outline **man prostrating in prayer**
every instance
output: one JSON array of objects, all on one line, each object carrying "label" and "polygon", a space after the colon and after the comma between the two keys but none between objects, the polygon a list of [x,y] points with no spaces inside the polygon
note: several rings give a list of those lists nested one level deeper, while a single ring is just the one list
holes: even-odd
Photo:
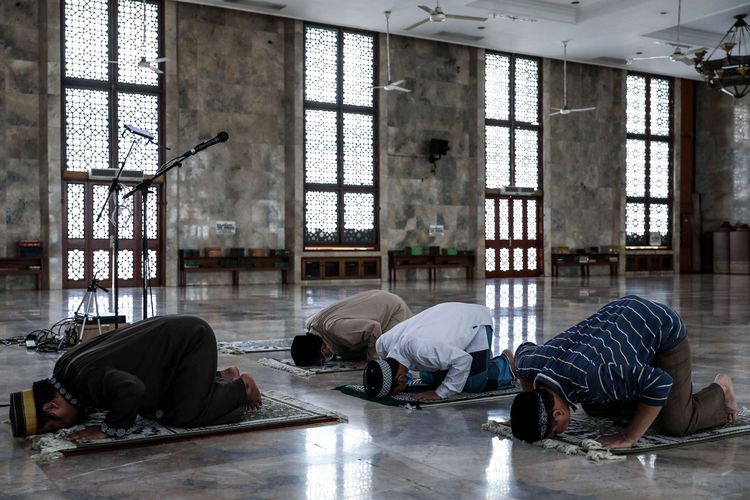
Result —
[{"label": "man prostrating in prayer", "polygon": [[210,326],[200,318],[189,316],[159,316],[102,335],[70,349],[57,361],[51,378],[34,382],[32,388],[11,394],[10,417],[14,437],[52,432],[79,424],[94,410],[104,410],[107,416],[101,426],[87,428],[69,436],[70,440],[82,441],[125,436],[139,414],[151,417],[166,425],[186,428],[238,422],[247,410],[257,410],[262,404],[260,391],[251,376],[232,367],[217,373],[217,349],[215,336]]},{"label": "man prostrating in prayer", "polygon": [[483,305],[460,303],[442,303],[427,309],[394,327],[379,338],[376,344],[377,352],[381,359],[370,361],[364,371],[364,388],[369,397],[379,397],[398,394],[406,390],[409,370],[419,371],[421,382],[431,386],[433,390],[413,395],[411,399],[417,401],[439,400],[461,392],[478,393],[512,385],[513,377],[513,355],[508,349],[498,356],[491,358],[492,320],[489,310]]},{"label": "man prostrating in prayer", "polygon": [[665,305],[636,296],[627,296],[606,305],[593,315],[539,346],[532,343],[521,344],[516,351],[517,374],[525,391],[516,396],[511,409],[511,425],[514,437],[530,442],[553,436],[566,430],[576,404],[581,404],[585,412],[594,416],[626,416],[628,423],[621,433],[599,437],[597,441],[609,448],[631,448],[658,418],[662,434],[684,436],[734,421],[739,413],[731,378],[725,374],[716,375],[715,382],[693,394],[690,348],[684,323],[677,313]]}]

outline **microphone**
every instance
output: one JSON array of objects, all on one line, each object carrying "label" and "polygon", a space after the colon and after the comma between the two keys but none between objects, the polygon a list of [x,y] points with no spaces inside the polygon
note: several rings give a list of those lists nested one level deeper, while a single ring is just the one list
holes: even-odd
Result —
[{"label": "microphone", "polygon": [[150,141],[154,141],[154,135],[147,130],[142,128],[140,128],[131,124],[124,124],[124,128],[132,133],[150,140]]},{"label": "microphone", "polygon": [[228,140],[229,136],[226,131],[220,131],[216,136],[197,145],[189,150],[190,154],[193,155],[218,143],[224,142]]}]

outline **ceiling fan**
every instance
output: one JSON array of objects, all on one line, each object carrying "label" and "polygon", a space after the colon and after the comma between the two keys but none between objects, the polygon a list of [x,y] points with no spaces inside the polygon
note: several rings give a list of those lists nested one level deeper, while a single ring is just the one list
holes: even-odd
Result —
[{"label": "ceiling fan", "polygon": [[[158,64],[169,60],[165,57],[156,58],[152,60],[148,60],[145,54],[138,63],[138,67],[148,69],[158,74],[163,74],[163,71],[158,68]],[[142,41],[144,54],[146,53],[146,0],[143,0],[143,37]]]},{"label": "ceiling fan", "polygon": [[704,48],[699,48],[687,50],[682,49],[689,49],[690,45],[680,43],[681,11],[681,0],[678,0],[677,34],[676,42],[656,42],[663,44],[673,46],[675,47],[672,54],[668,55],[645,57],[636,57],[627,59],[626,64],[630,65],[632,62],[642,60],[668,59],[673,62],[680,62],[692,66],[694,62],[693,58],[695,53],[706,49]]},{"label": "ceiling fan", "polygon": [[[169,61],[166,57],[162,57],[149,60],[144,54],[137,64],[138,67],[151,70],[156,73],[161,74],[165,73],[157,66],[161,63]],[[146,33],[147,29],[146,22],[146,0],[143,0],[143,30],[142,41],[143,53],[146,54]],[[118,64],[118,61],[107,61],[111,64]]]},{"label": "ceiling fan", "polygon": [[386,41],[387,75],[387,84],[382,86],[374,86],[375,89],[381,88],[387,91],[411,92],[411,90],[400,86],[405,83],[404,79],[393,82],[391,79],[390,60],[389,29],[389,18],[392,11],[385,11],[386,23],[387,30],[386,33]]},{"label": "ceiling fan", "polygon": [[558,115],[565,115],[576,112],[581,112],[595,110],[597,107],[575,108],[569,108],[567,102],[567,45],[568,41],[563,41],[564,51],[564,68],[564,83],[563,104],[562,108],[551,107],[552,110],[557,110],[549,115],[551,116]]},{"label": "ceiling fan", "polygon": [[428,17],[404,29],[407,31],[415,28],[427,22],[443,22],[449,19],[458,19],[463,20],[483,22],[487,20],[487,17],[468,16],[447,14],[439,7],[439,1],[437,1],[435,9],[422,5],[417,6],[422,10],[428,13]]}]

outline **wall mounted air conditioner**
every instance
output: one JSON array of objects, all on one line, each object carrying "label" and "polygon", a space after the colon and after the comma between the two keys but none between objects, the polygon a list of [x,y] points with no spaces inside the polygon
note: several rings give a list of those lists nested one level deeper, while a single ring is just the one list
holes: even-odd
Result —
[{"label": "wall mounted air conditioner", "polygon": [[[117,175],[118,169],[108,169],[94,168],[89,171],[88,176],[89,180],[105,180],[110,181]],[[139,182],[143,180],[144,171],[128,170],[123,170],[119,179],[123,182]]]},{"label": "wall mounted air conditioner", "polygon": [[505,187],[500,188],[501,194],[511,195],[516,194],[520,194],[529,195],[534,193],[537,191],[533,188],[527,187],[507,186],[503,186]]}]

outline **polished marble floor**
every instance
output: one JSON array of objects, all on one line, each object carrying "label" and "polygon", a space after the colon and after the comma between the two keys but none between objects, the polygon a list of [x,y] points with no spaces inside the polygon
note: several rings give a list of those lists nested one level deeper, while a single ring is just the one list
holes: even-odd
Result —
[{"label": "polished marble floor", "polygon": [[[600,464],[488,435],[479,428],[488,419],[507,419],[510,402],[491,402],[415,411],[372,404],[331,390],[336,385],[361,380],[358,373],[342,373],[302,379],[257,364],[262,354],[237,356],[220,354],[220,365],[233,365],[254,373],[262,389],[281,390],[348,415],[349,423],[209,437],[195,440],[67,457],[48,463],[33,463],[27,441],[12,439],[7,423],[0,435],[0,497],[89,498],[259,498],[298,499],[365,498],[747,498],[750,485],[750,436],[630,457],[624,462]],[[476,281],[400,282],[390,290],[401,295],[416,312],[441,301],[459,301],[484,304],[491,309],[495,323],[495,349],[511,348],[526,340],[542,342],[620,295],[637,294],[670,304],[684,317],[691,338],[695,385],[710,383],[719,368],[733,376],[740,403],[750,406],[750,276],[672,275],[611,279],[607,277]],[[290,337],[301,332],[305,318],[328,304],[362,290],[378,286],[258,285],[241,287],[199,287],[154,289],[152,301],[157,314],[185,313],[205,317],[215,329],[219,340]],[[51,325],[77,308],[84,291],[0,292],[0,338],[7,338]],[[32,352],[17,346],[0,347],[0,402],[7,402],[7,393],[25,388],[30,381],[49,375],[57,355]],[[120,310],[133,322],[141,318],[141,291],[121,290]],[[100,309],[110,310],[108,297],[99,293]]]}]

